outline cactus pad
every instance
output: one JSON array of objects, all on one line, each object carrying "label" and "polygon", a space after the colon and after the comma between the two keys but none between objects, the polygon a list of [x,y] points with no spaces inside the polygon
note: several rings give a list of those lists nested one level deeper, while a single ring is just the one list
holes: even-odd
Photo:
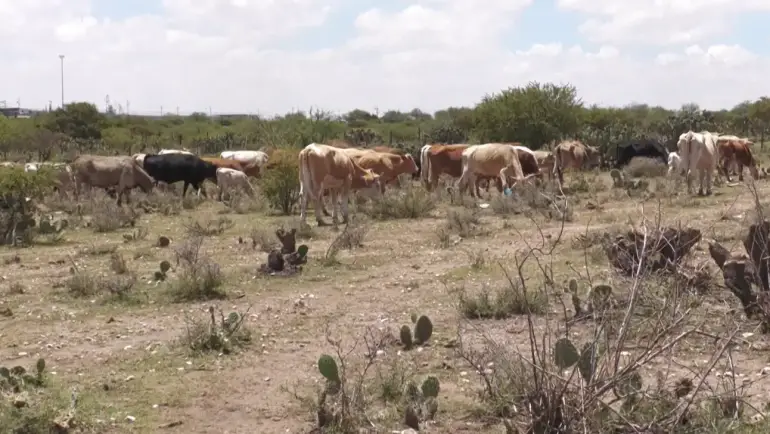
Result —
[{"label": "cactus pad", "polygon": [[161,262],[159,266],[161,273],[165,273],[169,271],[171,267],[169,261],[164,260],[164,261]]},{"label": "cactus pad", "polygon": [[438,400],[433,397],[429,397],[425,400],[424,407],[424,415],[425,419],[430,420],[434,419],[435,415],[438,410]]},{"label": "cactus pad", "polygon": [[10,373],[16,376],[21,376],[26,373],[26,369],[24,367],[20,366],[16,366],[12,368],[11,367]]},{"label": "cactus pad", "polygon": [[595,373],[596,365],[598,357],[595,344],[589,342],[584,345],[581,351],[578,362],[578,368],[583,378],[587,383],[591,382]]},{"label": "cactus pad", "polygon": [[297,253],[299,258],[305,258],[308,252],[308,246],[303,244],[304,245],[300,245],[297,249]]},{"label": "cactus pad", "polygon": [[440,390],[440,384],[438,379],[434,376],[428,376],[423,382],[421,388],[423,397],[431,397],[436,398]]},{"label": "cactus pad", "polygon": [[576,348],[568,338],[561,338],[555,343],[554,350],[554,356],[555,364],[561,369],[565,369],[570,367],[579,361],[579,354]]},{"label": "cactus pad", "polygon": [[418,319],[418,315],[416,313],[412,313],[410,318],[412,323],[414,324],[416,323]]},{"label": "cactus pad", "polygon": [[335,361],[331,356],[324,354],[319,358],[318,363],[318,367],[321,374],[328,380],[334,383],[340,383],[339,373],[337,365]]},{"label": "cactus pad", "polygon": [[419,317],[415,325],[414,334],[416,344],[422,344],[426,342],[430,339],[433,331],[433,326],[431,320],[426,316],[424,315]]},{"label": "cactus pad", "polygon": [[0,367],[0,377],[7,379],[10,379],[10,371],[8,368],[4,367]]},{"label": "cactus pad", "polygon": [[45,369],[46,365],[45,360],[42,358],[41,358],[37,360],[36,364],[36,368],[38,375],[41,375]]},{"label": "cactus pad", "polygon": [[405,325],[401,327],[400,332],[400,338],[401,342],[404,346],[404,347],[408,349],[412,347],[413,343],[412,338],[412,333],[410,328],[406,325]]}]

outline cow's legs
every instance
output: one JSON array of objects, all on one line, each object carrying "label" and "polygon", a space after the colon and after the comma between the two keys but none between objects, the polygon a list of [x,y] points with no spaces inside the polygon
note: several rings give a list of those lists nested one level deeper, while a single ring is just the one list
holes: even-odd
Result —
[{"label": "cow's legs", "polygon": [[307,205],[309,192],[301,186],[300,189],[300,220],[301,224],[305,224],[307,215]]},{"label": "cow's legs", "polygon": [[706,186],[706,195],[711,195],[712,193],[712,170],[708,170],[706,171],[705,172],[705,177],[704,175]]},{"label": "cow's legs", "polygon": [[330,192],[330,196],[332,203],[332,223],[336,226],[339,222],[339,214],[338,210],[339,206],[339,197],[338,193],[336,189],[332,189]]},{"label": "cow's legs", "polygon": [[322,191],[319,191],[314,197],[314,214],[316,218],[317,223],[319,227],[327,225],[324,221],[321,215],[321,210],[323,207],[323,200]]},{"label": "cow's legs", "polygon": [[184,181],[183,187],[182,198],[184,198],[189,185],[191,185],[186,181]]},{"label": "cow's legs", "polygon": [[736,162],[739,179],[740,182],[744,181],[743,173],[744,169],[744,168],[743,164],[740,161]]},{"label": "cow's legs", "polygon": [[339,198],[340,206],[342,213],[342,219],[344,224],[347,224],[349,220],[349,208],[350,186],[343,186],[339,193]]}]

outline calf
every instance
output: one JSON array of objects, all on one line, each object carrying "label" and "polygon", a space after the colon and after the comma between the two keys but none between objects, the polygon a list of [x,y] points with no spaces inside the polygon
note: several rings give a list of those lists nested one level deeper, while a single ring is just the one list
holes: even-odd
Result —
[{"label": "calf", "polygon": [[221,201],[225,192],[229,193],[235,189],[243,189],[250,197],[254,198],[254,192],[253,188],[249,182],[246,174],[238,170],[224,167],[219,167],[216,171],[218,190],[218,200]]},{"label": "calf", "polygon": [[726,176],[728,182],[731,182],[729,171],[729,166],[733,164],[737,165],[737,170],[739,177],[739,181],[743,181],[743,168],[747,166],[754,179],[759,178],[756,160],[753,156],[751,149],[752,142],[746,139],[726,135],[717,137],[717,144],[719,159],[718,170]]},{"label": "calf", "polygon": [[205,161],[194,155],[180,154],[171,154],[159,155],[147,154],[144,158],[144,162],[143,167],[148,174],[158,182],[164,182],[168,184],[172,184],[180,181],[184,182],[182,197],[185,197],[188,186],[192,185],[199,195],[207,196],[205,191],[201,191],[202,184],[207,179],[217,184],[217,167],[212,163]]}]

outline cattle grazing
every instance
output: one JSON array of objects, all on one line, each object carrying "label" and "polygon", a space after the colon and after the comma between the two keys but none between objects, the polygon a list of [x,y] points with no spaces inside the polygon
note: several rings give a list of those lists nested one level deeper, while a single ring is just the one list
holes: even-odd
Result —
[{"label": "cattle grazing", "polygon": [[555,162],[553,171],[558,177],[560,185],[563,181],[563,171],[567,169],[587,169],[595,167],[599,165],[601,161],[601,153],[597,148],[586,145],[579,141],[565,141],[557,145],[554,149]]},{"label": "cattle grazing", "polygon": [[512,144],[517,153],[522,170],[524,176],[541,176],[541,170],[534,151],[520,144]]},{"label": "cattle grazing", "polygon": [[190,155],[194,155],[193,153],[188,150],[184,149],[183,150],[167,149],[163,149],[159,151],[157,155],[164,155],[177,154]]},{"label": "cattle grazing", "polygon": [[381,189],[379,175],[358,165],[339,148],[321,144],[312,143],[300,151],[299,156],[300,188],[300,220],[305,224],[307,215],[307,203],[309,198],[313,199],[315,216],[319,226],[326,225],[321,216],[322,202],[322,193],[325,188],[330,189],[333,210],[332,217],[334,224],[338,222],[338,210],[340,204],[344,222],[348,222],[348,201],[350,190],[354,188],[373,188],[377,190]]},{"label": "cattle grazing", "polygon": [[[445,174],[454,178],[460,178],[462,174],[462,152],[470,146],[466,144],[454,144],[450,145],[438,144],[431,144],[422,147],[420,153],[421,166],[420,170],[420,174],[423,184],[428,191],[433,191],[438,184],[438,180],[441,174]],[[488,180],[495,177],[477,176],[475,188],[477,195],[480,195],[480,186],[483,181]]]},{"label": "cattle grazing", "polygon": [[[220,168],[227,168],[239,171],[244,173],[248,176],[254,176],[259,175],[259,169],[256,165],[252,165],[248,166],[253,172],[247,174],[244,168],[244,164],[236,160],[219,158],[213,157],[201,157],[201,160],[205,161],[212,164],[219,169]],[[253,175],[254,172],[256,175]]]},{"label": "cattle grazing", "polygon": [[[474,181],[477,176],[499,177],[503,191],[508,185],[508,178],[514,178],[514,184],[525,179],[519,159],[517,150],[511,144],[493,143],[471,146],[462,152],[462,173],[458,185],[458,189],[461,195],[466,186],[472,185],[468,183]],[[472,191],[474,195],[478,196],[478,191]]]},{"label": "cattle grazing", "polygon": [[681,162],[681,158],[677,152],[670,152],[668,156],[668,162],[667,160],[668,170],[667,174],[670,176],[676,171],[682,170]]},{"label": "cattle grazing", "polygon": [[739,181],[743,181],[743,167],[748,167],[751,174],[754,179],[758,179],[759,177],[756,161],[752,154],[751,147],[753,144],[751,141],[734,136],[726,135],[717,137],[717,143],[719,159],[718,167],[719,171],[725,175],[728,182],[731,182],[729,171],[729,166],[733,164],[737,165],[737,170],[739,177]]},{"label": "cattle grazing", "polygon": [[75,178],[71,167],[65,163],[41,162],[43,163],[26,163],[24,167],[24,172],[36,172],[42,168],[50,168],[55,172],[54,183],[54,188],[62,197],[66,198],[68,189],[74,188],[75,184]]},{"label": "cattle grazing", "polygon": [[224,193],[229,193],[236,189],[243,189],[250,197],[254,197],[254,190],[248,180],[248,176],[244,173],[235,169],[224,167],[219,167],[216,171],[218,190],[218,200],[222,200]]},{"label": "cattle grazing", "polygon": [[114,188],[117,192],[117,205],[121,206],[124,195],[130,203],[130,190],[138,186],[146,193],[151,193],[154,182],[150,175],[138,165],[134,159],[128,156],[105,156],[79,155],[70,165],[75,179],[75,197],[79,199],[80,189],[83,184],[89,187],[98,187],[106,189]]},{"label": "cattle grazing", "polygon": [[402,174],[412,174],[419,171],[412,156],[406,153],[392,153],[366,149],[349,148],[341,150],[364,169],[370,169],[379,175],[381,183],[389,183],[397,180],[398,176]]},{"label": "cattle grazing", "polygon": [[533,151],[536,160],[541,172],[545,173],[551,180],[553,177],[553,170],[555,166],[555,157],[553,153],[548,151],[536,150],[538,151]]},{"label": "cattle grazing", "polygon": [[712,179],[713,173],[717,168],[717,138],[712,134],[708,132],[696,133],[691,130],[680,135],[677,146],[686,179],[688,193],[692,193],[691,176],[691,172],[699,171],[699,195],[710,195],[712,192]]},{"label": "cattle grazing", "polygon": [[147,154],[144,159],[144,170],[157,181],[172,184],[180,181],[184,182],[182,197],[185,197],[188,186],[192,185],[199,197],[202,193],[206,197],[206,192],[201,190],[202,184],[207,179],[215,183],[217,183],[216,166],[193,155],[179,154],[173,154],[159,155]]},{"label": "cattle grazing", "polygon": [[639,139],[616,145],[616,153],[615,168],[620,169],[630,163],[633,158],[640,157],[644,157],[659,160],[662,164],[667,164],[668,156],[668,151],[662,143],[653,139]]}]

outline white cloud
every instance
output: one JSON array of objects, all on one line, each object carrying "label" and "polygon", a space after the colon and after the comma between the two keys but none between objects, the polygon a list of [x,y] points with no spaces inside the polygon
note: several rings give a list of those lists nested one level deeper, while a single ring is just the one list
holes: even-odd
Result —
[{"label": "white cloud", "polygon": [[770,0],[639,0],[631,2],[616,0],[558,0],[557,4],[563,9],[581,13],[589,17],[579,28],[593,42],[617,44],[658,45],[689,44],[700,42],[713,37],[722,37],[730,33],[736,22],[739,14],[770,11]]},{"label": "white cloud", "polygon": [[[770,1],[751,0],[733,5],[724,0],[679,0],[671,2],[640,0],[642,5],[606,0],[559,0],[562,7],[583,12],[596,21],[596,26],[583,25],[588,37],[601,43],[597,48],[567,40],[541,40],[527,49],[505,49],[523,11],[533,0],[416,0],[397,11],[378,9],[363,11],[351,22],[341,24],[356,32],[340,45],[310,52],[280,50],[290,38],[295,43],[306,29],[337,34],[345,30],[327,22],[337,8],[356,6],[352,0],[164,0],[162,15],[140,15],[117,21],[96,16],[88,0],[28,0],[24,2],[0,1],[0,55],[4,60],[0,97],[12,103],[20,97],[24,106],[41,107],[60,98],[59,53],[65,54],[65,99],[88,100],[101,105],[108,93],[113,101],[131,101],[131,111],[188,111],[202,110],[277,113],[314,106],[339,111],[361,108],[434,110],[451,105],[474,105],[484,94],[533,81],[573,82],[586,102],[620,105],[637,100],[674,107],[693,101],[709,107],[729,106],[767,91],[765,77],[770,71],[770,61],[739,46],[702,39],[730,33],[734,15],[726,6],[748,10],[768,8]],[[633,44],[670,44],[656,54],[642,56]],[[720,20],[721,26],[710,26],[712,18]],[[684,44],[670,46],[674,39]]]}]

